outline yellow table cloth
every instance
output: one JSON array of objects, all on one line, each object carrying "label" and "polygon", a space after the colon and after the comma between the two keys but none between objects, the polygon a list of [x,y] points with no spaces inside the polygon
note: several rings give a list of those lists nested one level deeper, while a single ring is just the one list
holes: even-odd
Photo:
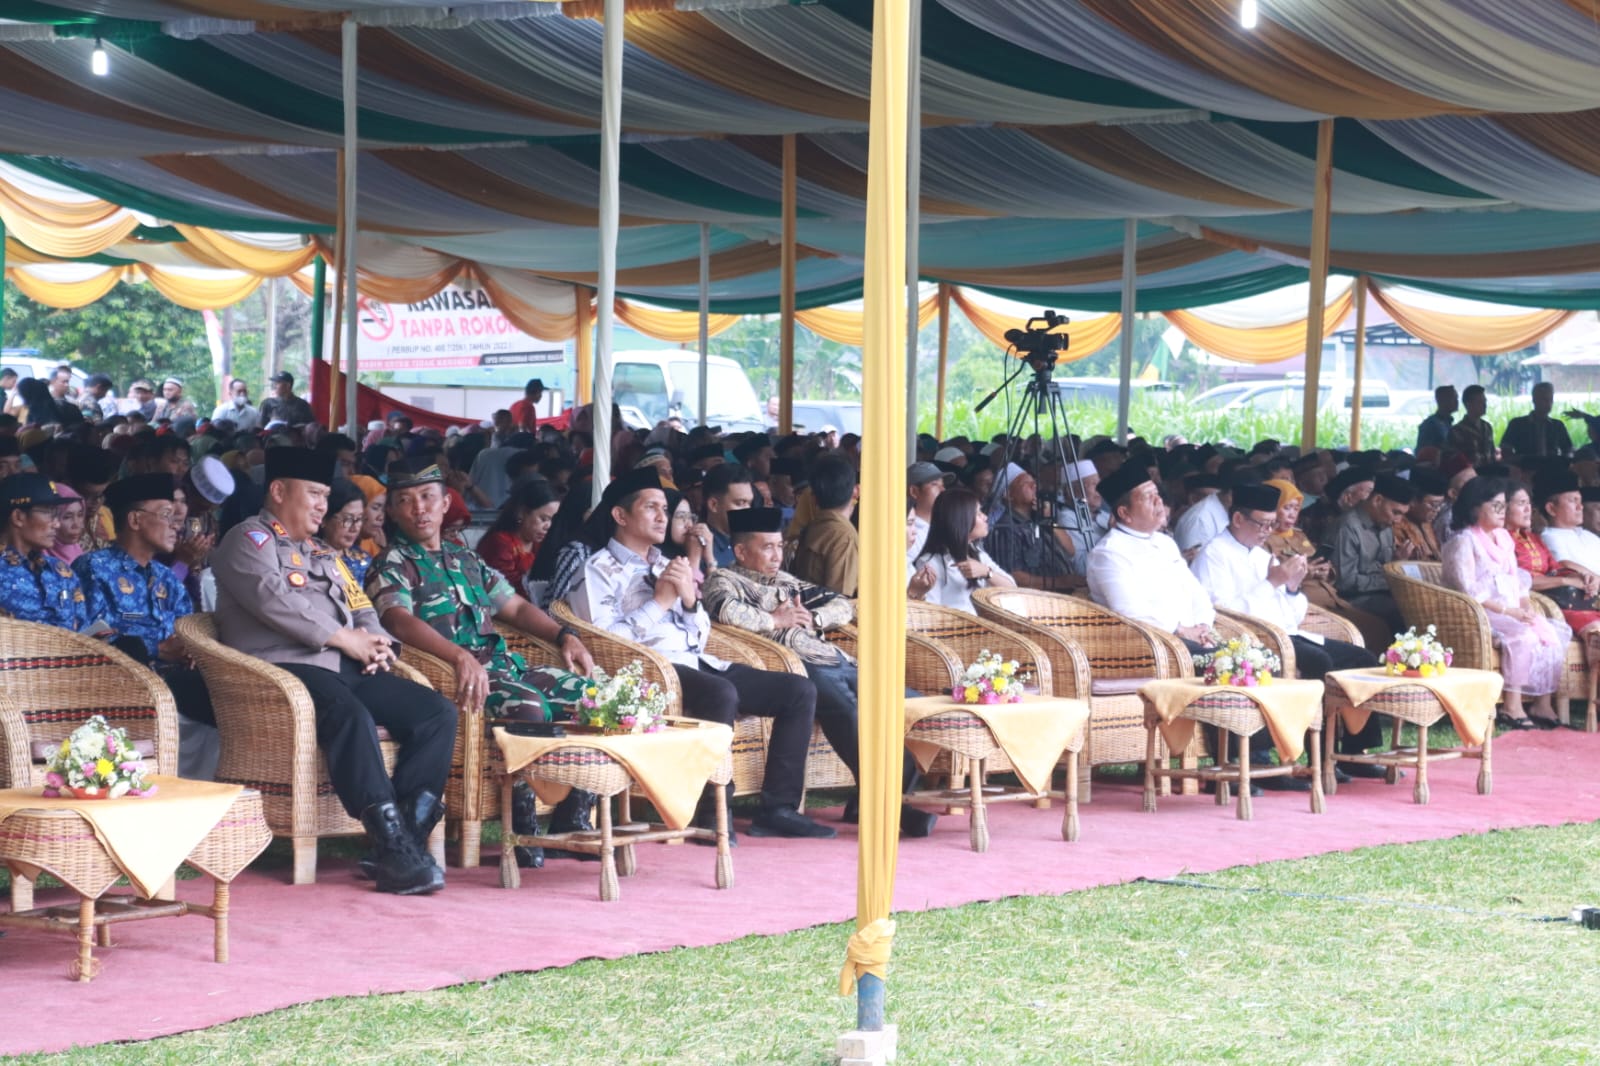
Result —
[{"label": "yellow table cloth", "polygon": [[147,780],[158,788],[154,795],[104,800],[42,797],[40,787],[0,790],[0,824],[20,810],[71,810],[87,822],[117,868],[124,873],[142,898],[152,898],[206,835],[218,824],[244,788],[239,785],[199,781],[161,775],[148,775]]},{"label": "yellow table cloth", "polygon": [[[997,745],[1006,755],[1023,787],[1034,793],[1049,792],[1053,772],[1063,752],[1084,727],[1091,710],[1083,700],[1027,695],[1021,703],[987,704],[958,703],[947,695],[907,699],[905,703],[905,727],[908,731],[921,719],[953,711],[967,712],[982,720],[989,729]],[[907,747],[924,771],[928,770],[941,749],[927,742],[908,740]]]},{"label": "yellow table cloth", "polygon": [[1463,668],[1450,668],[1443,674],[1428,678],[1387,675],[1376,669],[1357,669],[1330,672],[1326,677],[1348,696],[1353,706],[1342,710],[1347,731],[1359,732],[1365,725],[1371,713],[1360,706],[1387,689],[1404,685],[1424,687],[1435,695],[1448,714],[1458,735],[1469,746],[1480,746],[1494,725],[1495,709],[1503,690],[1503,678],[1498,672]]},{"label": "yellow table cloth", "polygon": [[1140,695],[1161,719],[1160,729],[1170,749],[1181,752],[1192,739],[1195,721],[1181,716],[1185,709],[1203,695],[1219,692],[1242,695],[1254,702],[1260,710],[1281,760],[1286,764],[1296,761],[1303,752],[1305,734],[1321,712],[1324,687],[1321,681],[1274,679],[1270,684],[1252,687],[1208,685],[1198,677],[1151,681],[1140,688]]},{"label": "yellow table cloth", "polygon": [[[707,782],[731,750],[732,728],[718,723],[698,723],[689,727],[670,726],[653,733],[610,735],[575,734],[556,738],[517,736],[497,727],[492,731],[505,759],[507,772],[516,772],[551,750],[564,747],[597,749],[624,766],[670,828],[681,829],[688,825]],[[535,779],[532,784],[538,797],[546,803],[557,803],[571,790],[569,785]]]}]

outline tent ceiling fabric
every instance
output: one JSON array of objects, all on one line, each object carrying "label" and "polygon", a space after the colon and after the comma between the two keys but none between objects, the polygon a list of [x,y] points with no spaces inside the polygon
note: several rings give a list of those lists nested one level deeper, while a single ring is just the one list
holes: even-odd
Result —
[{"label": "tent ceiling fabric", "polygon": [[[1315,164],[1315,120],[1336,114],[1331,260],[1335,268],[1472,298],[1557,307],[1589,306],[1600,287],[1600,60],[1593,14],[1570,0],[1321,0],[1314,4],[1263,0],[1259,29],[1239,29],[1236,0],[926,0],[923,26],[922,275],[1019,299],[1099,312],[1117,307],[1122,219],[1138,218],[1139,308],[1167,311],[1227,301],[1304,280]],[[266,250],[251,234],[327,234],[334,222],[341,115],[338,25],[347,11],[360,22],[360,227],[373,241],[422,253],[431,267],[389,277],[397,291],[466,266],[584,283],[595,278],[601,30],[597,4],[533,2],[444,6],[409,0],[0,0],[0,106],[0,200],[13,241],[34,257],[155,266],[259,263],[267,273],[293,270],[297,247]],[[776,308],[782,133],[797,134],[800,306],[859,296],[866,179],[871,0],[830,0],[800,5],[762,0],[636,0],[627,4],[619,289],[673,307],[696,300],[699,223],[711,223],[715,311]],[[28,181],[30,194],[81,213],[80,234],[38,218],[38,202],[4,194]],[[112,51],[109,77],[86,76],[96,37]],[[189,226],[170,248],[155,248],[148,226]]]}]

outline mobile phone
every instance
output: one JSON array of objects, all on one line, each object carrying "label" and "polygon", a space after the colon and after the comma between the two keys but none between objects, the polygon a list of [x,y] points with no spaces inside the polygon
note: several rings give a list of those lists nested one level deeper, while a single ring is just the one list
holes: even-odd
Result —
[{"label": "mobile phone", "polygon": [[562,725],[555,722],[536,722],[515,721],[506,723],[501,727],[509,734],[517,736],[553,738],[561,738],[567,735]]}]

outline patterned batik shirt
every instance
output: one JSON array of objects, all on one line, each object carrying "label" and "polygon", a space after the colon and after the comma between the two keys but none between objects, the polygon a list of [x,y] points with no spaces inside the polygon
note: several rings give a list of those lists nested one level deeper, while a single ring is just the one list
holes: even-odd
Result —
[{"label": "patterned batik shirt", "polygon": [[151,662],[156,661],[160,644],[174,635],[175,620],[193,612],[192,601],[183,584],[170,568],[155,560],[142,566],[119,544],[81,556],[75,562],[74,569],[86,597],[87,619],[102,620],[120,634],[138,637],[145,645]]},{"label": "patterned batik shirt", "polygon": [[35,552],[26,556],[9,546],[0,551],[0,608],[15,619],[52,625],[80,632],[89,622],[82,587],[71,566],[63,561]]},{"label": "patterned batik shirt", "polygon": [[[852,661],[842,650],[827,642],[821,634],[825,631],[851,622],[855,616],[852,601],[821,586],[809,583],[781,570],[770,576],[736,565],[716,569],[705,581],[704,594],[707,610],[716,621],[755,633],[789,647],[809,663],[826,666]],[[771,613],[796,598],[811,612],[814,628],[791,627],[779,628]]]}]

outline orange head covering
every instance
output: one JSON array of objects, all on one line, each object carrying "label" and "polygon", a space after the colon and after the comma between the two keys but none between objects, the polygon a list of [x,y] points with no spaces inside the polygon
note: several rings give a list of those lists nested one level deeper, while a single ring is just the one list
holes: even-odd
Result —
[{"label": "orange head covering", "polygon": [[375,498],[386,494],[387,490],[385,486],[375,478],[367,475],[352,475],[348,480],[355,484],[361,491],[367,503],[371,503]]},{"label": "orange head covering", "polygon": [[1281,479],[1269,479],[1263,483],[1279,491],[1279,507],[1282,508],[1292,501],[1303,500],[1305,495],[1291,482]]}]

